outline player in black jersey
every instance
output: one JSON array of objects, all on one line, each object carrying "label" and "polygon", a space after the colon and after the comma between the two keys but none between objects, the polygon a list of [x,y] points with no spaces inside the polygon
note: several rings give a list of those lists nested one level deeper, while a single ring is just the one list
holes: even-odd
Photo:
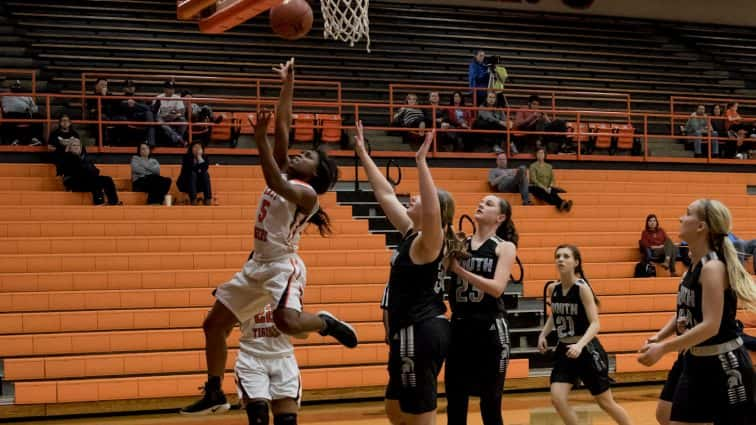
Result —
[{"label": "player in black jersey", "polygon": [[392,187],[371,159],[365,147],[362,125],[358,122],[355,140],[355,150],[361,161],[374,191],[375,196],[389,221],[403,235],[391,260],[391,271],[386,293],[384,297],[390,350],[388,363],[389,381],[386,392],[386,412],[392,424],[418,425],[435,424],[436,414],[437,378],[446,355],[449,335],[449,323],[444,315],[446,310],[443,300],[443,271],[441,266],[444,250],[445,238],[455,238],[451,225],[454,214],[454,201],[448,193],[435,187],[426,159],[433,137],[433,132],[429,132],[416,155],[419,185],[419,196],[412,196],[407,209],[400,203]]},{"label": "player in black jersey", "polygon": [[[692,262],[679,286],[676,313],[664,327],[640,349],[639,362],[650,367],[667,353],[682,352],[681,373],[671,374],[665,387],[674,388],[670,406],[664,406],[660,400],[660,410],[669,407],[669,423],[700,423],[736,425],[756,423],[756,405],[754,401],[754,373],[750,358],[737,331],[736,316],[739,299],[748,310],[756,308],[756,286],[738,258],[737,253],[727,235],[731,230],[731,215],[726,206],[715,200],[701,199],[690,204],[680,220],[680,238],[688,243]],[[679,321],[684,329],[677,336],[671,337]],[[661,424],[668,418],[662,417]]]},{"label": "player in black jersey", "polygon": [[598,302],[583,272],[581,255],[577,247],[570,245],[560,245],[555,252],[555,258],[560,280],[549,285],[546,293],[550,295],[551,313],[538,339],[538,348],[542,353],[548,349],[546,338],[555,329],[559,340],[555,350],[555,364],[551,374],[551,389],[552,403],[566,425],[578,425],[578,419],[574,410],[568,405],[568,396],[573,387],[582,381],[604,411],[618,424],[626,425],[631,423],[628,413],[613,399],[610,387],[608,356],[596,337],[599,331]]},{"label": "player in black jersey", "polygon": [[445,370],[445,384],[447,399],[447,416],[449,425],[465,425],[467,421],[468,400],[470,395],[479,396],[481,417],[484,425],[502,425],[501,399],[510,352],[509,333],[503,294],[508,284],[517,249],[514,244],[501,238],[496,234],[507,233],[516,235],[511,218],[511,205],[493,194],[482,199],[474,215],[477,224],[475,233],[464,241],[470,257],[459,261],[451,257],[448,268],[450,279],[448,288],[449,302],[452,310],[451,329],[451,340]]}]

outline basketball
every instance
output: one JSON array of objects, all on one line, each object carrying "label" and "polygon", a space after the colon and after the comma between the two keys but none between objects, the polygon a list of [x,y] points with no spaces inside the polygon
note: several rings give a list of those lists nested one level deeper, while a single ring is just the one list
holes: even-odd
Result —
[{"label": "basketball", "polygon": [[273,31],[282,38],[290,40],[295,40],[303,37],[310,31],[313,21],[313,12],[306,0],[285,0],[283,3],[270,9],[270,21]]}]

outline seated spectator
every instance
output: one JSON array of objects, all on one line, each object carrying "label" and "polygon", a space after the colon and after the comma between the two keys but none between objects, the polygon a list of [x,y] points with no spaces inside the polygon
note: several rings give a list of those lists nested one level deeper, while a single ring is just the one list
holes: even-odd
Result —
[{"label": "seated spectator", "polygon": [[157,111],[157,118],[160,123],[185,123],[177,125],[162,125],[161,128],[163,133],[170,141],[172,145],[179,146],[186,146],[187,144],[184,139],[184,135],[186,131],[186,113],[184,103],[179,95],[175,93],[175,83],[167,80],[164,84],[164,92],[157,97],[153,104],[153,109]]},{"label": "seated spectator", "polygon": [[489,65],[486,61],[486,55],[484,49],[476,49],[468,70],[468,77],[469,87],[472,88],[479,104],[482,104],[487,92],[489,86],[491,74]]},{"label": "seated spectator", "polygon": [[[484,130],[497,130],[501,132],[506,132],[507,128],[507,124],[504,110],[498,109],[496,93],[489,91],[486,96],[484,104],[480,105],[481,108],[478,112],[477,118],[473,124],[473,128]],[[489,150],[498,151],[502,150],[501,145],[505,137],[505,134],[488,134],[483,134],[476,138],[479,145],[486,146]],[[466,150],[474,150],[469,145]],[[515,154],[518,152],[511,152]]]},{"label": "seated spectator", "polygon": [[531,205],[532,203],[529,198],[529,186],[528,171],[526,166],[522,165],[517,169],[511,169],[507,168],[507,157],[505,151],[497,154],[496,160],[497,162],[497,167],[489,170],[488,178],[488,182],[492,190],[501,193],[520,193],[522,201],[522,205]]},{"label": "seated spectator", "polygon": [[727,150],[730,157],[742,159],[747,157],[748,149],[745,143],[745,140],[748,135],[749,127],[738,113],[739,102],[732,102],[727,105],[727,109],[725,112],[725,127],[729,137]]},{"label": "seated spectator", "polygon": [[68,146],[66,152],[63,156],[61,163],[61,173],[63,176],[63,182],[66,189],[75,192],[91,192],[94,205],[101,205],[105,203],[105,196],[109,205],[118,205],[122,203],[119,200],[115,185],[111,177],[100,175],[100,171],[88,158],[79,140],[73,140]]},{"label": "seated spectator", "polygon": [[59,118],[59,123],[57,128],[51,132],[48,141],[48,149],[53,150],[53,161],[56,165],[57,175],[61,175],[60,167],[62,158],[68,147],[73,141],[80,141],[80,137],[77,131],[72,126],[70,116],[64,113]]},{"label": "seated spectator", "polygon": [[[27,144],[31,146],[37,146],[42,144],[42,123],[16,123],[4,123],[2,130],[4,141],[9,141],[10,145]],[[38,107],[32,97],[16,95],[18,96],[2,96],[2,105],[3,117],[9,119],[24,119],[41,118]],[[16,80],[11,86],[11,92],[16,93],[20,93],[24,91],[19,80]]]},{"label": "seated spectator", "polygon": [[678,258],[677,248],[673,242],[659,225],[658,219],[655,214],[649,214],[646,218],[645,228],[642,232],[639,244],[643,262],[661,261],[661,266],[670,271],[671,276],[677,276],[675,269],[677,256]]},{"label": "seated spectator", "polygon": [[[453,93],[449,104],[452,108],[446,110],[447,116],[446,121],[449,125],[449,128],[464,130],[470,130],[473,119],[473,115],[471,110],[462,108],[465,106],[464,95],[458,91]],[[452,150],[459,151],[464,150],[464,141],[467,135],[463,133],[447,132],[449,142],[453,146]]]},{"label": "seated spectator", "polygon": [[[447,120],[448,115],[445,109],[444,109],[439,106],[440,96],[438,92],[429,92],[429,104],[430,108],[423,109],[425,125],[426,128],[431,128],[442,129],[446,130],[450,128],[450,124]],[[451,133],[444,131],[436,132],[437,144],[438,150],[447,151],[453,150],[453,146],[451,143]],[[435,113],[433,107],[435,107]]]},{"label": "seated spectator", "polygon": [[212,130],[207,124],[212,122],[217,124],[223,121],[223,116],[219,115],[213,118],[213,112],[211,106],[207,105],[201,105],[192,101],[192,92],[186,89],[181,91],[181,96],[184,101],[184,105],[187,112],[187,119],[191,121],[192,125],[192,139],[201,141],[205,147],[210,143]]},{"label": "seated spectator", "polygon": [[712,156],[718,156],[719,154],[718,132],[711,127],[708,122],[708,117],[705,111],[705,105],[698,105],[696,110],[688,120],[685,127],[687,135],[697,137],[694,141],[694,157],[699,158],[708,156],[702,153],[702,137],[708,135],[711,131],[711,150]]},{"label": "seated spectator", "polygon": [[728,236],[732,242],[737,252],[741,262],[745,262],[750,255],[752,261],[754,273],[756,273],[756,239],[746,240],[739,239],[737,236],[732,233],[729,233]]},{"label": "seated spectator", "polygon": [[[521,151],[528,150],[528,146],[535,146],[536,149],[542,146],[553,152],[566,150],[566,135],[567,127],[564,121],[556,119],[552,119],[546,114],[540,111],[541,99],[536,95],[531,95],[528,100],[527,108],[523,108],[516,113],[514,128],[519,131],[528,132],[557,132],[562,134],[554,135],[527,135],[524,137],[525,143],[520,146]],[[557,148],[548,149],[549,143],[556,144]]]},{"label": "seated spectator", "polygon": [[[150,107],[144,102],[130,98],[119,102],[114,106],[112,112],[114,121],[147,122],[155,122],[154,115]],[[135,145],[141,142],[146,141],[149,146],[155,147],[155,126],[151,125],[144,126],[135,124],[128,124],[119,127],[114,137],[124,144],[129,145]],[[132,80],[126,80],[124,90],[124,96],[135,96],[136,92],[136,87]]]},{"label": "seated spectator", "polygon": [[545,162],[546,156],[545,147],[541,147],[536,150],[536,162],[532,163],[529,168],[529,180],[531,184],[529,188],[531,194],[538,199],[556,207],[558,211],[562,211],[569,212],[573,204],[572,200],[563,200],[559,195],[560,190],[554,186],[555,180],[553,170],[551,165]]},{"label": "seated spectator", "polygon": [[426,126],[424,113],[421,109],[412,107],[417,105],[418,97],[414,94],[408,94],[406,97],[406,106],[399,109],[394,115],[392,119],[392,125],[404,128],[416,128],[420,130],[416,131],[402,132],[403,143],[410,144],[413,150],[418,149],[423,140],[424,132]]},{"label": "seated spectator", "polygon": [[137,155],[132,156],[131,163],[132,187],[134,192],[144,192],[148,193],[147,204],[161,204],[164,202],[166,195],[169,191],[172,183],[171,178],[160,176],[160,165],[156,159],[151,157],[151,147],[145,142],[140,142],[137,149]]},{"label": "seated spectator", "polygon": [[203,148],[201,142],[195,141],[189,147],[183,158],[180,175],[177,181],[177,186],[180,192],[188,194],[189,203],[193,205],[197,203],[197,194],[202,191],[204,195],[203,201],[204,205],[211,205],[212,201],[211,183],[208,169],[209,165],[208,159],[203,156]]}]

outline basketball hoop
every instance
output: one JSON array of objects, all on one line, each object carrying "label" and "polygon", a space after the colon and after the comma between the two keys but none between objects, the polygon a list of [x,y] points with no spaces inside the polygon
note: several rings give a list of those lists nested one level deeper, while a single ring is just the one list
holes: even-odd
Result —
[{"label": "basketball hoop", "polygon": [[369,0],[321,0],[321,9],[324,20],[324,38],[328,38],[348,42],[353,47],[356,42],[361,40],[364,36],[366,40],[366,49],[369,54],[370,50],[369,23],[368,13]]}]

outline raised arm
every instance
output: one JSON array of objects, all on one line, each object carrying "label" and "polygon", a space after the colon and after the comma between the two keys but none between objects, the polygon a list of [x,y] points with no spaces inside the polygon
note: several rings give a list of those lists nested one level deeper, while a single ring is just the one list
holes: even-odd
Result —
[{"label": "raised arm", "polygon": [[391,224],[404,235],[410,228],[412,223],[407,214],[406,209],[398,200],[392,186],[382,174],[368,153],[365,144],[362,122],[361,121],[356,124],[356,131],[354,147],[355,151],[360,159],[369,181],[372,187],[376,198]]},{"label": "raised arm", "polygon": [[272,69],[280,76],[282,83],[275,119],[275,143],[273,155],[278,166],[285,172],[288,165],[288,153],[289,139],[292,117],[292,108],[294,77],[294,58],[292,58],[284,64],[280,64]]},{"label": "raised arm", "polygon": [[497,298],[503,294],[508,284],[511,271],[515,259],[516,251],[515,246],[510,242],[502,242],[497,246],[498,256],[497,266],[492,279],[488,279],[467,270],[460,266],[458,262],[455,258],[451,258],[450,270],[477,288],[490,295]]},{"label": "raised arm", "polygon": [[284,178],[278,165],[274,159],[272,149],[266,133],[272,114],[267,111],[260,113],[258,117],[257,122],[254,126],[255,132],[255,139],[259,152],[261,164],[265,181],[269,188],[288,201],[292,202],[305,211],[312,211],[317,203],[317,195],[315,191],[309,187],[301,185],[294,185]]},{"label": "raised arm", "polygon": [[435,130],[426,134],[424,142],[416,154],[420,195],[421,199],[421,213],[422,221],[419,235],[412,245],[409,255],[415,264],[425,264],[434,261],[438,256],[442,248],[444,232],[442,228],[441,211],[437,190],[427,163],[426,157],[434,138]]}]

